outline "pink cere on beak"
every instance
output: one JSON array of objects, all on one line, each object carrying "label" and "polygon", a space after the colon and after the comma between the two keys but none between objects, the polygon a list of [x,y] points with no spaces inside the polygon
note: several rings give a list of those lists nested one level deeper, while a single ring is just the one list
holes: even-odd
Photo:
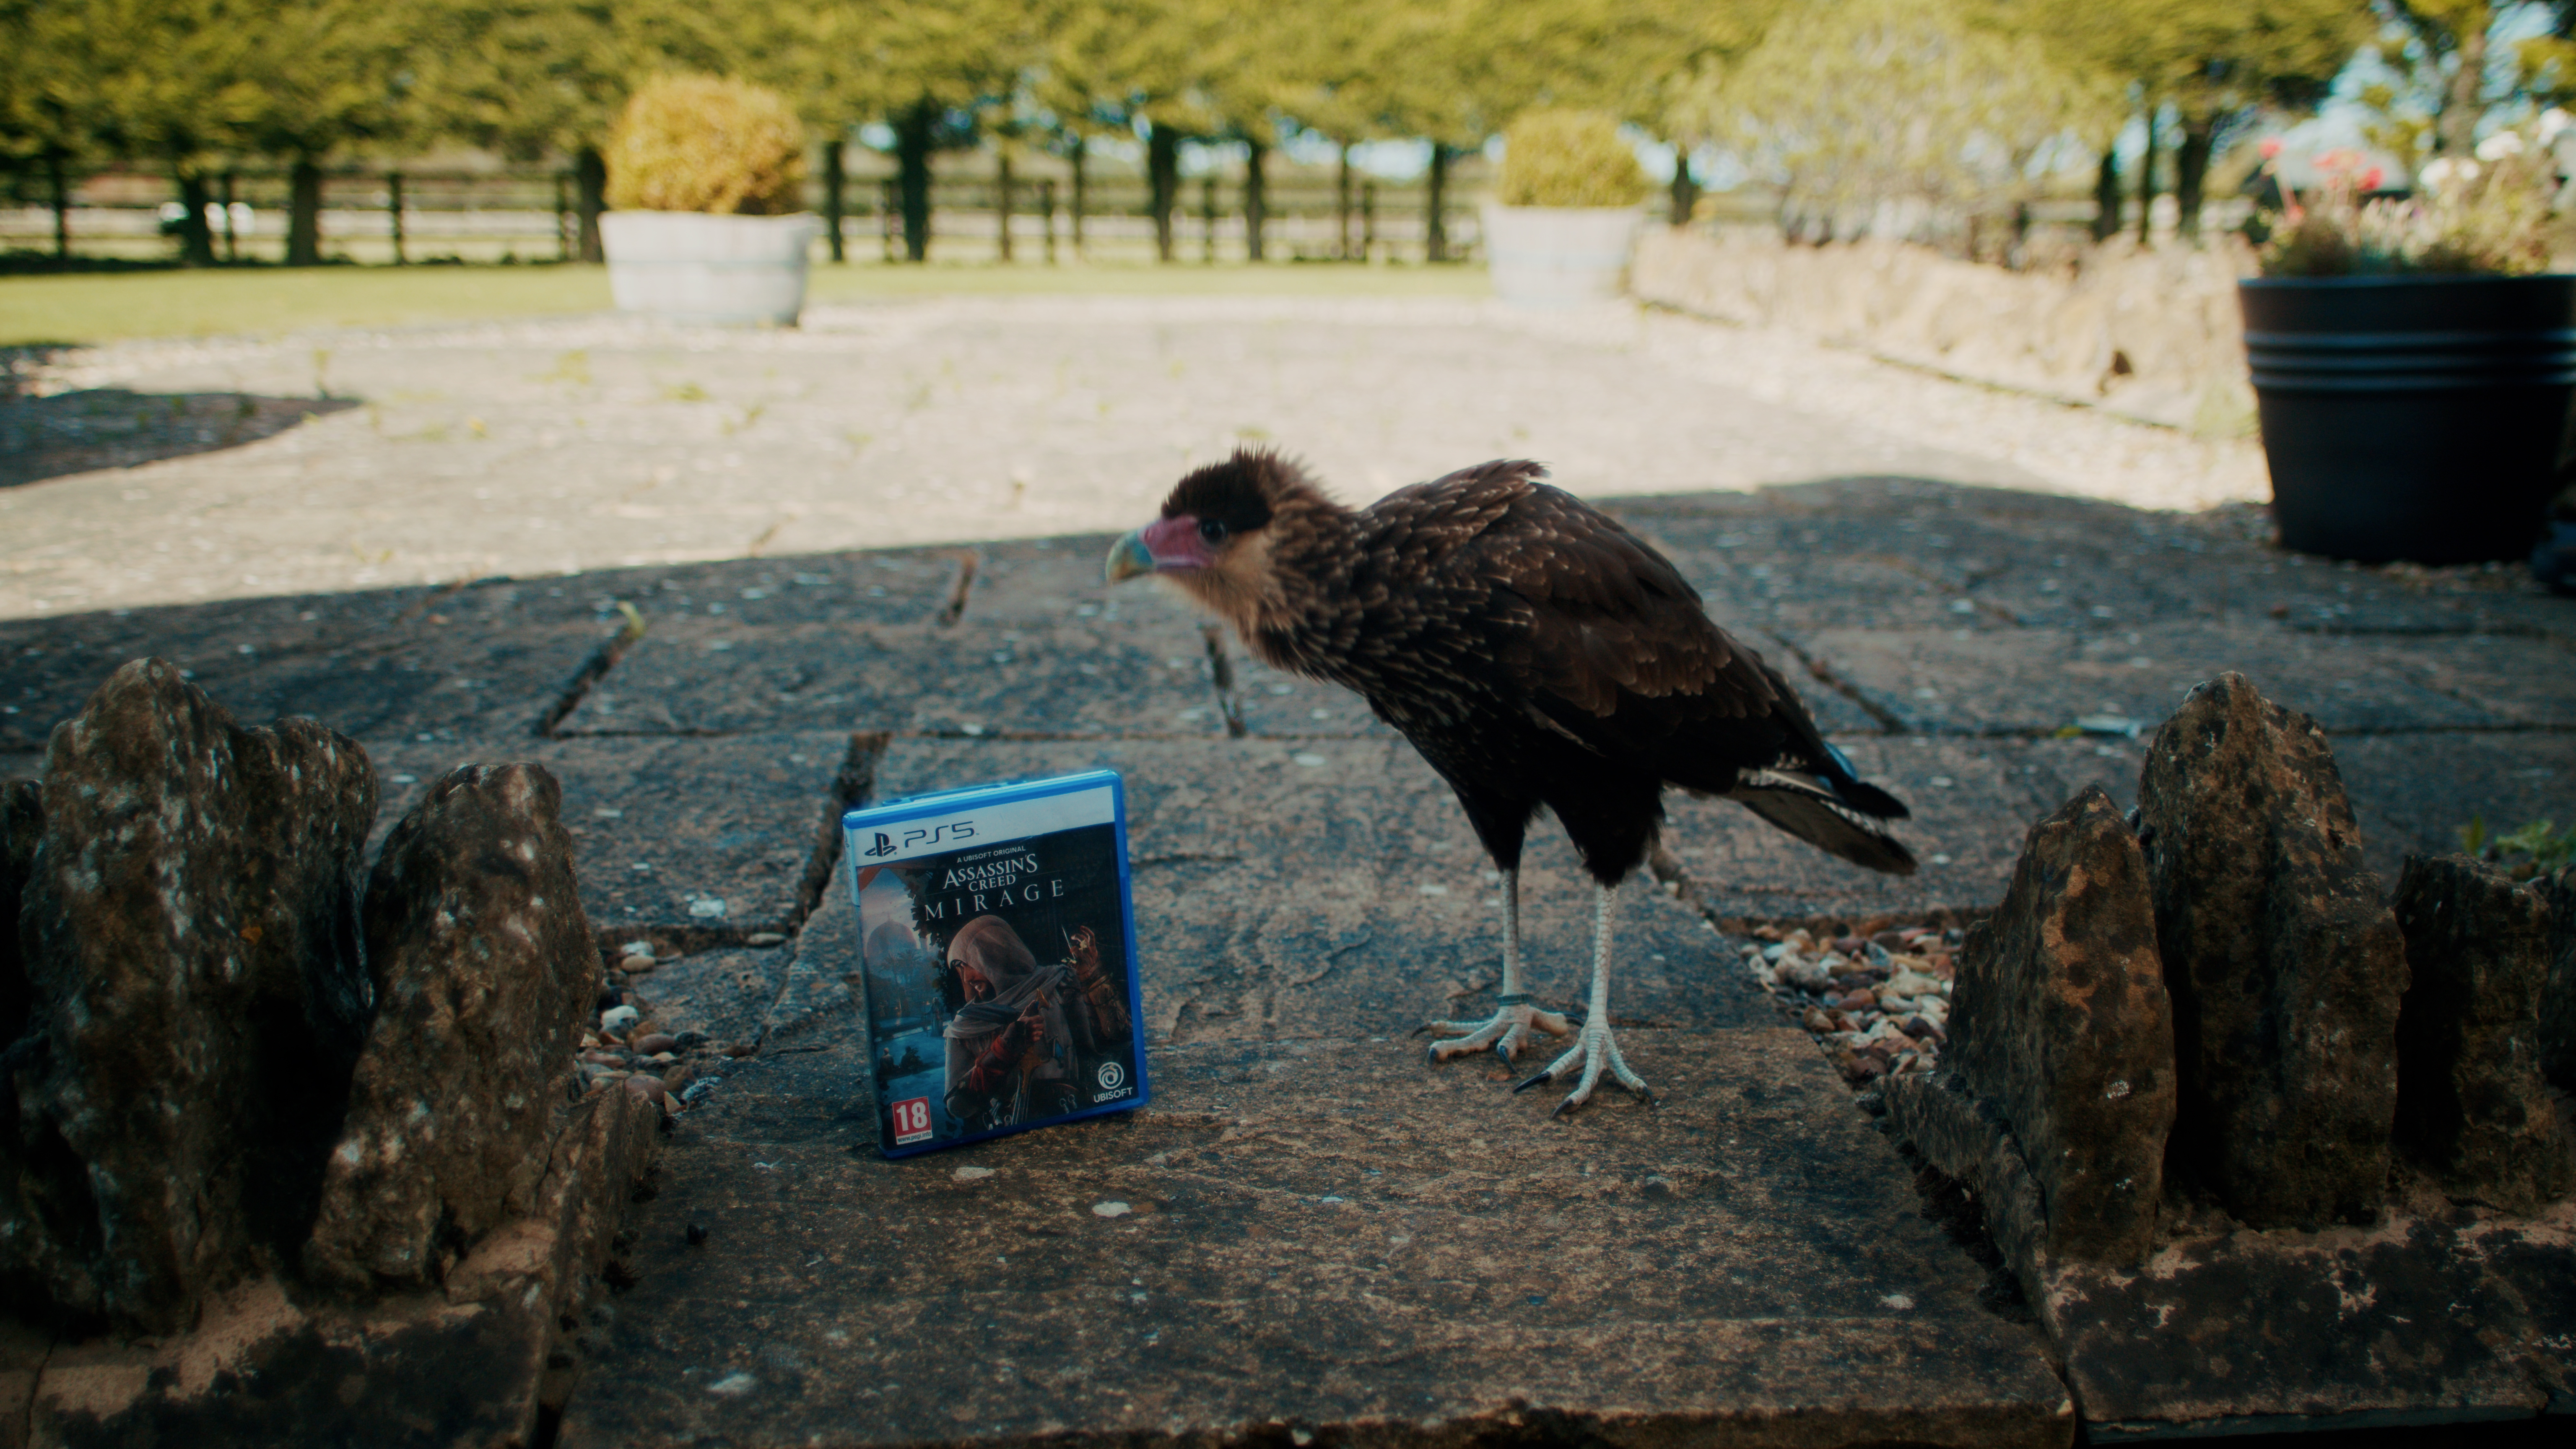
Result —
[{"label": "pink cere on beak", "polygon": [[1210,567],[1216,561],[1199,533],[1199,520],[1188,514],[1159,520],[1141,530],[1141,536],[1151,555],[1157,572],[1165,572]]}]

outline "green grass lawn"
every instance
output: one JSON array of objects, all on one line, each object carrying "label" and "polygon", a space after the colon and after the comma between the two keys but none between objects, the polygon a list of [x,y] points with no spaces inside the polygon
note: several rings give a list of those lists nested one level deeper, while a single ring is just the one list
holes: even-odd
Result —
[{"label": "green grass lawn", "polygon": [[[394,326],[601,311],[611,304],[604,269],[588,266],[444,266],[213,270],[0,277],[0,346],[103,342],[142,337],[265,333],[344,326]],[[941,295],[1282,295],[1324,297],[1483,296],[1489,291],[1483,267],[1200,264],[1048,267],[1038,264],[895,266],[871,262],[815,266],[808,295],[816,302],[841,303]]]}]

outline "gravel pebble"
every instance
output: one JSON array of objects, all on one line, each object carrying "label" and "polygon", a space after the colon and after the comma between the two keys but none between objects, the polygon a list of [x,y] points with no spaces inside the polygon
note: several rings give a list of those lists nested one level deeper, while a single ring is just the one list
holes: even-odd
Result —
[{"label": "gravel pebble", "polygon": [[1752,976],[1789,1016],[1825,1046],[1846,1081],[1856,1089],[1880,1077],[1933,1070],[1947,1039],[1946,1021],[1952,966],[1952,935],[1930,927],[1909,927],[1820,941],[1801,929],[1774,940],[1747,940],[1737,945]]},{"label": "gravel pebble", "polygon": [[648,1056],[676,1051],[680,1045],[678,1039],[666,1033],[654,1032],[639,1037],[631,1044],[634,1051]]}]

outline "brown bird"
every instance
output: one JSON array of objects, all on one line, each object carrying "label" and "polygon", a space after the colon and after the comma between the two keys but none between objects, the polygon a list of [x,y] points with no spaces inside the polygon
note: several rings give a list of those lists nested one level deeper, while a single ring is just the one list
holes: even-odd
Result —
[{"label": "brown bird", "polygon": [[[1892,795],[1857,779],[1851,762],[1824,739],[1785,678],[1708,619],[1697,594],[1668,561],[1609,517],[1547,483],[1538,463],[1496,460],[1397,491],[1360,511],[1336,505],[1275,451],[1243,451],[1186,475],[1163,503],[1159,520],[1119,540],[1105,564],[1110,582],[1149,572],[1168,578],[1232,626],[1250,651],[1274,667],[1354,689],[1448,781],[1504,879],[1504,967],[1497,1013],[1485,1021],[1431,1021],[1422,1029],[1464,1033],[1431,1046],[1433,1062],[1490,1046],[1508,1062],[1536,1031],[1577,1041],[1516,1091],[1581,1071],[1558,1113],[1586,1103],[1604,1070],[1632,1093],[1649,1094],[1622,1058],[1609,1024],[1607,983],[1614,889],[1645,858],[1661,824],[1664,787],[1738,800],[1767,821],[1828,852],[1880,872],[1911,873],[1915,859],[1879,822],[1909,813]],[[1526,827],[1543,806],[1559,819],[1598,885],[1589,1012],[1579,1017],[1536,1009],[1521,980],[1516,881]]]}]

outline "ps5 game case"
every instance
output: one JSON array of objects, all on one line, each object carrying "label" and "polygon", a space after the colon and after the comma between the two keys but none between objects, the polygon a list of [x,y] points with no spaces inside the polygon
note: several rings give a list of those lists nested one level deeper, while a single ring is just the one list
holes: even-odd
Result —
[{"label": "ps5 game case", "polygon": [[1148,1096],[1125,833],[1123,785],[1114,771],[1096,772],[944,792],[848,811],[843,818],[850,885],[860,918],[862,983],[883,1153],[900,1157],[1146,1104]]}]

